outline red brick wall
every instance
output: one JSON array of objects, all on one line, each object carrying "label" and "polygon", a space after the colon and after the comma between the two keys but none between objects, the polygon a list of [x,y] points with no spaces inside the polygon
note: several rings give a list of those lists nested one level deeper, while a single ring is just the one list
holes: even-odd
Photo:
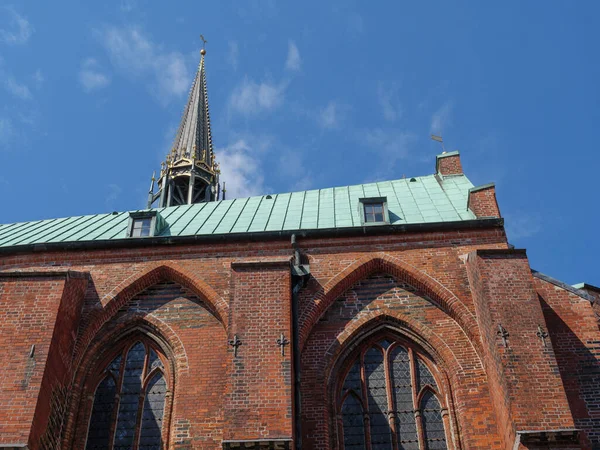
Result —
[{"label": "red brick wall", "polygon": [[[307,448],[333,448],[336,442],[331,419],[336,412],[333,405],[335,394],[334,390],[339,378],[338,368],[343,361],[337,359],[346,349],[353,348],[355,334],[363,335],[382,327],[393,330],[422,346],[436,357],[442,380],[448,379],[449,398],[455,409],[451,415],[452,431],[457,439],[450,448],[484,448],[488,449],[501,448],[492,411],[485,373],[475,349],[458,324],[438,307],[435,300],[427,297],[424,293],[405,283],[399,282],[388,274],[376,274],[358,282],[335,301],[316,325],[304,348],[302,355],[302,379],[303,445]],[[470,433],[459,433],[458,429],[468,429]]]},{"label": "red brick wall", "polygon": [[236,334],[243,344],[238,347],[237,356],[233,356],[230,379],[226,401],[227,419],[225,437],[226,441],[251,440],[292,439],[293,431],[293,417],[292,354],[290,344],[285,348],[283,356],[277,342],[281,335],[291,343],[291,282],[289,258],[282,261],[257,263],[253,262],[235,263],[232,284],[233,293],[229,332],[229,339],[233,339]]},{"label": "red brick wall", "polygon": [[[19,270],[51,271],[63,267],[90,274],[70,369],[72,383],[62,449],[82,449],[91,405],[89,381],[112,347],[140,332],[159,343],[171,361],[172,409],[167,413],[171,424],[169,446],[180,449],[222,449],[222,440],[267,440],[293,436],[293,375],[291,342],[283,357],[275,341],[282,333],[292,342],[289,258],[293,252],[288,240],[279,241],[222,243],[130,249],[95,250],[6,256],[0,261],[0,271]],[[491,273],[480,275],[470,284],[465,255],[477,249],[507,249],[506,236],[501,228],[422,233],[406,233],[389,236],[298,239],[298,246],[311,266],[311,281],[300,291],[300,335],[302,391],[301,413],[304,449],[328,448],[332,441],[329,402],[338,364],[359,335],[381,325],[392,327],[428,350],[447,380],[456,448],[473,449],[510,448],[498,430],[495,388],[507,382],[502,372],[495,385],[486,359],[490,349],[483,341],[495,339],[491,318],[487,325],[479,318],[473,293],[482,290],[486,301],[499,308],[502,303],[490,285]],[[36,303],[28,282],[4,280],[0,286],[0,312],[12,318],[0,323],[0,343],[15,341],[20,322],[30,320],[24,311]],[[554,376],[545,395],[555,395],[553,415],[545,417],[533,401],[530,406],[533,422],[566,427],[569,406],[555,389]],[[20,350],[7,352],[5,357],[14,359],[14,371],[0,372],[0,398],[8,399],[6,379],[23,380],[29,343]],[[520,277],[529,269],[526,259],[499,266],[496,285],[503,280],[511,287],[515,274]],[[550,368],[549,355],[532,353],[529,342],[513,338],[516,354],[539,358],[538,365]],[[42,290],[58,305],[63,287],[44,280]],[[531,280],[518,281],[513,290],[532,302]],[[53,338],[50,330],[35,337],[45,355]],[[26,434],[19,415],[8,443]],[[14,418],[11,407],[0,409],[0,428]],[[227,343],[236,333],[242,342],[236,359]],[[517,365],[512,373],[527,380],[527,373]],[[30,382],[42,382],[35,366]],[[516,324],[532,332],[515,317]],[[540,345],[536,337],[530,345]],[[529,411],[522,405],[521,415]]]},{"label": "red brick wall", "polygon": [[[500,429],[506,448],[510,448],[518,431],[573,429],[574,425],[566,395],[558,371],[558,364],[552,347],[548,341],[546,347],[537,335],[539,324],[546,332],[547,326],[534,287],[530,268],[524,251],[512,250],[481,250],[469,254],[468,268],[484,350],[483,360],[490,379],[490,387]],[[509,333],[506,346],[498,334],[500,325]]]},{"label": "red brick wall", "polygon": [[468,207],[478,217],[501,217],[500,212],[496,198],[495,189],[494,185],[490,185],[482,188],[474,188],[469,192]]},{"label": "red brick wall", "polygon": [[225,394],[229,357],[227,353],[227,338],[223,324],[210,312],[203,301],[193,292],[176,283],[160,281],[134,297],[119,309],[115,314],[100,330],[91,343],[82,364],[82,369],[76,378],[75,392],[81,392],[71,401],[71,409],[78,413],[66,439],[66,448],[80,449],[85,447],[87,429],[92,403],[91,397],[95,386],[89,382],[112,359],[106,356],[124,340],[134,343],[140,333],[152,336],[160,345],[173,362],[167,386],[173,399],[171,412],[167,401],[167,416],[164,421],[171,421],[171,435],[165,437],[172,446],[167,448],[185,449],[189,448],[208,449],[219,448],[223,433],[223,404],[221,400]]},{"label": "red brick wall", "polygon": [[538,293],[553,346],[559,366],[561,378],[566,392],[576,428],[584,430],[584,439],[589,448],[600,448],[600,331],[598,325],[598,319],[591,302],[539,278],[534,278],[536,289]]},{"label": "red brick wall", "polygon": [[437,172],[443,175],[454,175],[463,174],[462,163],[461,165],[460,155],[453,155],[449,156],[437,156]]},{"label": "red brick wall", "polygon": [[28,444],[30,449],[58,449],[58,437],[62,431],[66,401],[66,386],[70,375],[72,353],[76,336],[82,297],[87,280],[76,274],[49,274],[41,277],[16,274],[8,278],[0,273],[0,359],[3,363],[4,368],[0,377],[0,444]]}]

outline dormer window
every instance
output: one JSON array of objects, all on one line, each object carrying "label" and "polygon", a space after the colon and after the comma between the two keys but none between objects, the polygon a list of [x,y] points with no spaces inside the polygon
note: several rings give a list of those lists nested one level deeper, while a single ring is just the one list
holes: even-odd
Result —
[{"label": "dormer window", "polygon": [[384,222],[384,210],[383,203],[373,203],[369,204],[364,204],[364,221],[367,223],[380,222]]},{"label": "dormer window", "polygon": [[151,235],[152,218],[140,218],[136,219],[133,219],[133,224],[132,228],[131,237],[146,237]]},{"label": "dormer window", "polygon": [[373,197],[371,198],[363,198],[359,199],[359,203],[361,211],[363,225],[378,224],[385,224],[389,222],[387,207],[387,197]]},{"label": "dormer window", "polygon": [[146,237],[150,237],[158,235],[162,229],[164,224],[164,219],[155,211],[142,211],[140,212],[130,213],[130,216],[128,229],[128,237],[135,238]]}]

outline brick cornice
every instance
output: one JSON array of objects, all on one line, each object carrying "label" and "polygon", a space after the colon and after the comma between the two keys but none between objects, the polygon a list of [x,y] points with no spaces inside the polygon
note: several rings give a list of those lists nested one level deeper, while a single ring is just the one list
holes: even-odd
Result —
[{"label": "brick cornice", "polygon": [[88,272],[84,272],[72,271],[69,270],[65,271],[18,271],[0,272],[0,278],[64,278],[68,279],[70,278],[87,279],[91,276]]}]

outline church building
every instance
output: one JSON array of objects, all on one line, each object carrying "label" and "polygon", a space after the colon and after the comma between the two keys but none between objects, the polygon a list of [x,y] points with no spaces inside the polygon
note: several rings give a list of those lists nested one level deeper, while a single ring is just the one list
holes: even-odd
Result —
[{"label": "church building", "polygon": [[198,450],[203,449],[426,450],[600,449],[600,289],[588,284],[572,286],[531,269],[526,251],[509,245],[493,184],[474,186],[463,172],[459,152],[444,152],[431,161],[432,173],[366,184],[229,199],[212,144],[204,50],[173,145],[152,183],[146,209],[0,225],[0,449],[59,450]]}]

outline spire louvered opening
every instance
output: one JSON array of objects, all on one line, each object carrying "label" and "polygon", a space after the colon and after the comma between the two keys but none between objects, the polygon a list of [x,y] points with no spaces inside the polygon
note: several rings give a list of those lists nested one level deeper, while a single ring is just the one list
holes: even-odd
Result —
[{"label": "spire louvered opening", "polygon": [[338,393],[338,423],[341,448],[357,450],[417,450],[421,449],[444,450],[449,448],[446,439],[446,429],[449,425],[445,418],[443,400],[429,359],[416,346],[387,337],[366,342],[349,357],[350,363],[345,363],[344,367],[349,367],[343,376]]}]

